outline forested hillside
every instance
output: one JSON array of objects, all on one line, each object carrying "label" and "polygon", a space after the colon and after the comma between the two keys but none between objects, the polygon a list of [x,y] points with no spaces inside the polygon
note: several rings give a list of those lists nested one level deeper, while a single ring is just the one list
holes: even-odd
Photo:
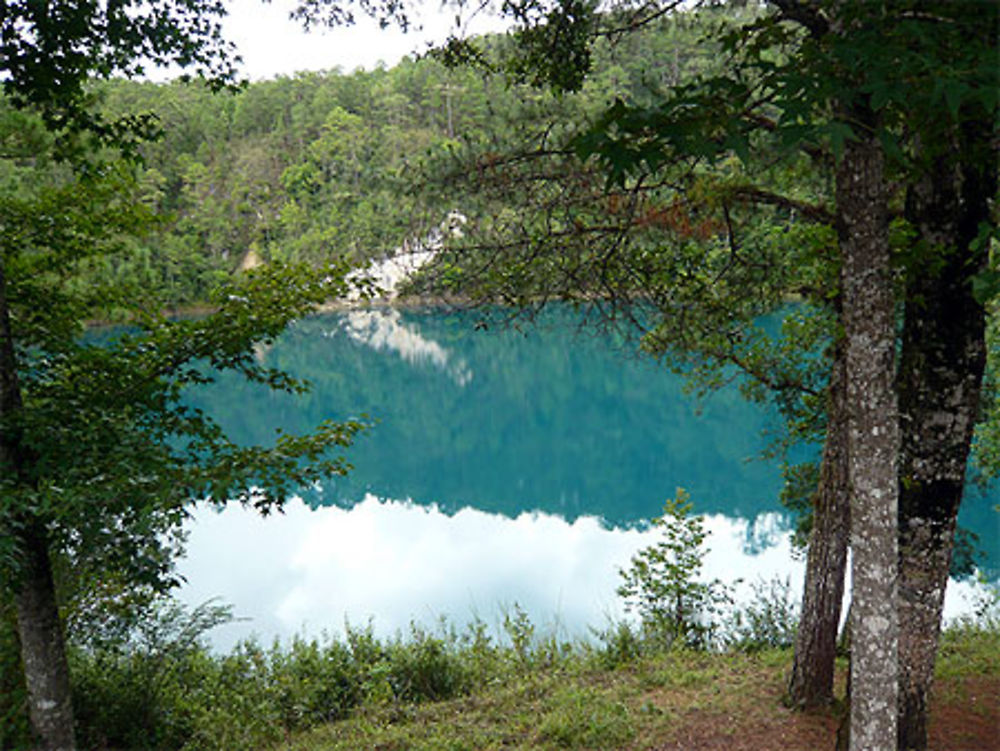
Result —
[{"label": "forested hillside", "polygon": [[[389,253],[408,239],[421,238],[453,209],[463,209],[463,195],[421,190],[436,170],[472,152],[482,155],[509,151],[511,143],[542,143],[554,121],[566,128],[599,111],[619,96],[638,101],[708,65],[714,54],[701,41],[707,21],[678,14],[643,33],[600,45],[596,71],[579,94],[551,95],[487,70],[449,66],[434,57],[408,58],[395,67],[370,71],[310,73],[251,83],[234,93],[214,93],[200,82],[147,83],[122,80],[96,84],[95,100],[112,115],[155,113],[162,135],[157,141],[144,145],[140,181],[144,201],[164,217],[163,228],[124,255],[102,257],[95,272],[101,281],[134,283],[158,292],[167,304],[190,304],[204,301],[212,288],[244,264],[272,260],[320,262],[344,255],[357,262]],[[490,44],[510,43],[498,37]]]}]

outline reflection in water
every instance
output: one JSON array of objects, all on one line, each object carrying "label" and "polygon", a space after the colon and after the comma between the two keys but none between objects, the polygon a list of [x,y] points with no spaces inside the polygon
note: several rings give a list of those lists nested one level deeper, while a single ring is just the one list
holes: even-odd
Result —
[{"label": "reflection in water", "polygon": [[[283,514],[265,519],[236,506],[221,513],[202,507],[191,525],[189,553],[181,568],[189,582],[180,593],[192,605],[221,594],[247,621],[226,626],[213,635],[216,647],[226,650],[239,639],[255,633],[266,642],[277,636],[340,634],[346,621],[363,627],[370,618],[377,634],[388,636],[406,630],[412,620],[431,626],[442,616],[460,627],[476,617],[497,628],[504,612],[517,602],[542,630],[557,629],[559,636],[583,638],[624,613],[614,591],[619,583],[618,572],[637,550],[657,540],[654,530],[609,529],[593,517],[579,517],[571,523],[555,515],[524,512],[514,519],[467,508],[450,517],[436,508],[368,497],[350,510],[333,507],[313,510],[297,500]],[[776,515],[759,516],[757,524],[713,514],[705,519],[708,536],[704,576],[730,582],[741,577],[736,598],[746,600],[755,581],[789,577],[794,594],[801,590],[802,563],[792,556],[788,533]],[[949,587],[946,616],[963,609],[969,586]],[[758,540],[762,529],[772,543],[751,553],[746,547],[747,540]]]},{"label": "reflection in water", "polygon": [[[368,414],[379,422],[347,452],[355,471],[327,483],[322,493],[304,492],[310,504],[352,506],[371,494],[385,498],[405,498],[453,513],[467,506],[515,518],[524,511],[541,511],[572,520],[579,516],[596,516],[617,527],[639,524],[660,512],[663,501],[681,487],[688,491],[697,511],[750,519],[779,511],[780,469],[776,460],[760,461],[761,452],[780,424],[768,411],[746,401],[733,384],[700,403],[684,392],[682,380],[657,363],[628,354],[612,337],[579,335],[580,311],[555,305],[540,316],[538,326],[522,330],[476,330],[477,314],[436,309],[355,311],[317,316],[300,321],[261,355],[267,365],[283,369],[314,384],[306,396],[281,395],[231,376],[191,393],[191,403],[214,417],[234,440],[243,443],[270,443],[277,427],[294,432],[307,432],[323,421]],[[985,569],[1000,571],[1000,515],[993,511],[995,496],[970,487],[958,523],[979,535]],[[791,460],[809,458],[804,450]]]},{"label": "reflection in water", "polygon": [[350,290],[347,299],[358,303],[363,297],[362,291],[375,293],[379,297],[387,300],[396,299],[400,285],[432,260],[438,252],[433,249],[420,249],[419,244],[417,249],[401,249],[397,254],[384,259],[374,260],[365,268],[350,272],[347,276],[347,280],[350,284]]},{"label": "reflection in water", "polygon": [[578,335],[576,311],[566,308],[547,311],[538,329],[475,331],[476,314],[435,311],[359,311],[308,318],[293,326],[266,355],[266,364],[309,380],[314,389],[303,397],[267,393],[264,388],[229,377],[191,393],[192,404],[205,410],[239,443],[270,442],[276,428],[304,432],[323,421],[368,414],[379,422],[347,452],[355,471],[327,483],[323,494],[309,493],[310,504],[353,506],[370,493],[383,498],[405,498],[454,513],[467,506],[516,518],[522,511],[541,511],[566,517],[597,516],[616,526],[634,525],[659,513],[664,499],[685,487],[699,511],[751,518],[774,510],[781,477],[774,462],[752,461],[766,444],[760,434],[772,424],[771,416],[730,389],[698,404],[683,393],[683,381],[656,364],[624,353],[605,337]]},{"label": "reflection in water", "polygon": [[453,363],[451,354],[439,344],[422,336],[416,327],[402,322],[400,312],[395,309],[376,309],[372,310],[354,310],[344,314],[340,321],[340,326],[350,339],[370,347],[375,350],[395,353],[408,363],[418,365],[429,364],[448,374],[458,386],[463,387],[472,380],[473,375],[465,361],[458,357]]},{"label": "reflection in water", "polygon": [[[774,427],[773,417],[729,387],[698,406],[683,390],[683,382],[655,363],[626,355],[605,337],[578,336],[579,313],[567,307],[549,309],[533,330],[475,332],[476,314],[431,310],[376,310],[317,316],[299,322],[259,356],[265,363],[312,382],[313,390],[301,398],[277,394],[230,377],[191,392],[190,402],[214,417],[237,442],[262,444],[273,440],[275,428],[306,432],[322,421],[367,413],[379,421],[347,454],[356,470],[309,491],[282,516],[262,520],[243,510],[200,511],[192,529],[184,595],[191,603],[218,596],[255,620],[229,630],[228,639],[255,631],[266,637],[341,628],[345,615],[358,624],[372,616],[380,633],[404,629],[412,617],[429,624],[443,613],[461,625],[475,615],[496,624],[500,607],[518,602],[541,626],[556,617],[569,634],[579,635],[619,614],[617,569],[652,539],[642,525],[661,511],[663,500],[683,486],[713,532],[707,575],[728,581],[743,576],[747,591],[756,578],[792,575],[792,592],[800,591],[801,563],[791,560],[788,524],[776,500],[782,479],[775,462],[754,461],[768,441],[761,434]],[[1000,566],[1000,520],[993,496],[974,490],[965,501],[959,523],[979,533],[990,577]]]}]

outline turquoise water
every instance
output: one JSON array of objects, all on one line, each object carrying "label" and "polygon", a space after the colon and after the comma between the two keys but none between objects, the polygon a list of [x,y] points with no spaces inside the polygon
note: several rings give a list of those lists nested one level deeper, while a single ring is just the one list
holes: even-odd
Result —
[{"label": "turquoise water", "polygon": [[[776,461],[760,459],[769,433],[779,426],[765,408],[745,402],[733,386],[699,402],[684,392],[683,380],[609,336],[578,331],[579,313],[556,307],[525,329],[477,328],[478,314],[437,310],[375,310],[321,315],[300,322],[260,356],[263,362],[312,381],[312,391],[303,397],[280,395],[230,379],[200,390],[191,399],[218,419],[236,441],[270,442],[276,427],[304,431],[323,420],[369,415],[378,422],[346,454],[355,467],[351,474],[306,491],[284,520],[258,522],[229,511],[224,520],[203,514],[193,530],[190,559],[184,569],[197,595],[244,598],[264,634],[369,618],[396,628],[415,618],[446,613],[459,620],[511,601],[572,624],[615,612],[616,572],[649,537],[641,528],[681,486],[689,492],[697,511],[712,517],[717,574],[729,579],[762,566],[760,575],[799,571],[788,546],[789,521],[777,501],[781,475]],[[979,534],[994,571],[1000,559],[998,523],[992,500],[977,494],[966,503],[960,521]]]},{"label": "turquoise water", "polygon": [[475,330],[475,313],[373,311],[323,315],[300,322],[262,357],[265,362],[311,380],[314,390],[303,398],[273,395],[255,387],[226,382],[201,393],[198,400],[240,441],[269,441],[276,426],[302,431],[324,419],[368,414],[379,422],[347,453],[356,470],[308,497],[313,504],[351,506],[369,493],[382,497],[403,498],[453,511],[468,506],[513,517],[528,509],[557,513],[569,519],[594,514],[614,525],[627,525],[654,515],[679,486],[690,492],[699,510],[749,518],[775,509],[780,480],[777,465],[758,460],[766,443],[762,432],[776,426],[765,412],[729,389],[700,403],[683,393],[683,381],[649,359],[641,359],[609,338],[577,331],[575,313],[567,309],[549,311],[537,326],[518,330]]}]

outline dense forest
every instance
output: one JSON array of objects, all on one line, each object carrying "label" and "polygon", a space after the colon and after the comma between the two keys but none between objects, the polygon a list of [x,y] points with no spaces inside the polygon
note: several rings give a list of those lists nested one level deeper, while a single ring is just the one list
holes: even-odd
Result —
[{"label": "dense forest", "polygon": [[[142,146],[143,165],[137,168],[142,200],[162,217],[162,228],[125,253],[100,259],[93,271],[103,282],[154,288],[168,304],[189,305],[205,301],[211,289],[249,260],[321,263],[344,256],[356,264],[388,255],[408,241],[425,237],[454,209],[469,211],[462,192],[434,189],[443,174],[474,157],[487,160],[520,144],[540,142],[555,123],[581,123],[620,96],[639,101],[712,63],[712,46],[702,39],[710,20],[683,16],[669,18],[643,32],[600,47],[595,70],[579,93],[558,94],[510,81],[507,75],[447,64],[431,55],[406,59],[390,69],[314,72],[251,83],[234,92],[217,93],[199,82],[155,83],[119,80],[94,84],[93,97],[104,111],[116,117],[154,114],[160,138]],[[500,36],[489,45],[503,46]]]}]

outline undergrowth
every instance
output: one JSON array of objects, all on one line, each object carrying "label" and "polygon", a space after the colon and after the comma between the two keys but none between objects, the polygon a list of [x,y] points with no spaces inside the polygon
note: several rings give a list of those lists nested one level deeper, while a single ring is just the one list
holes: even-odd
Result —
[{"label": "undergrowth", "polygon": [[[606,749],[631,746],[639,735],[664,732],[673,710],[639,700],[647,692],[684,693],[690,703],[679,714],[704,705],[723,710],[721,703],[748,693],[763,674],[779,684],[791,651],[770,641],[785,634],[760,613],[774,613],[773,591],[761,589],[751,607],[756,616],[743,618],[743,637],[714,650],[694,650],[677,643],[667,647],[641,626],[622,622],[597,633],[592,641],[567,642],[537,631],[521,609],[513,607],[495,636],[481,620],[459,629],[443,621],[432,630],[417,625],[391,639],[378,638],[370,627],[347,627],[344,638],[298,639],[266,646],[251,640],[222,655],[207,646],[206,633],[229,618],[227,609],[209,605],[189,611],[167,600],[125,637],[70,648],[80,748],[89,749],[146,749],[150,751],[291,748],[335,750],[344,748],[473,749],[500,748]],[[951,626],[942,637],[939,673],[943,678],[973,674],[1000,675],[1000,622],[994,619],[967,619]],[[31,748],[12,691],[0,698],[4,749]]]}]

